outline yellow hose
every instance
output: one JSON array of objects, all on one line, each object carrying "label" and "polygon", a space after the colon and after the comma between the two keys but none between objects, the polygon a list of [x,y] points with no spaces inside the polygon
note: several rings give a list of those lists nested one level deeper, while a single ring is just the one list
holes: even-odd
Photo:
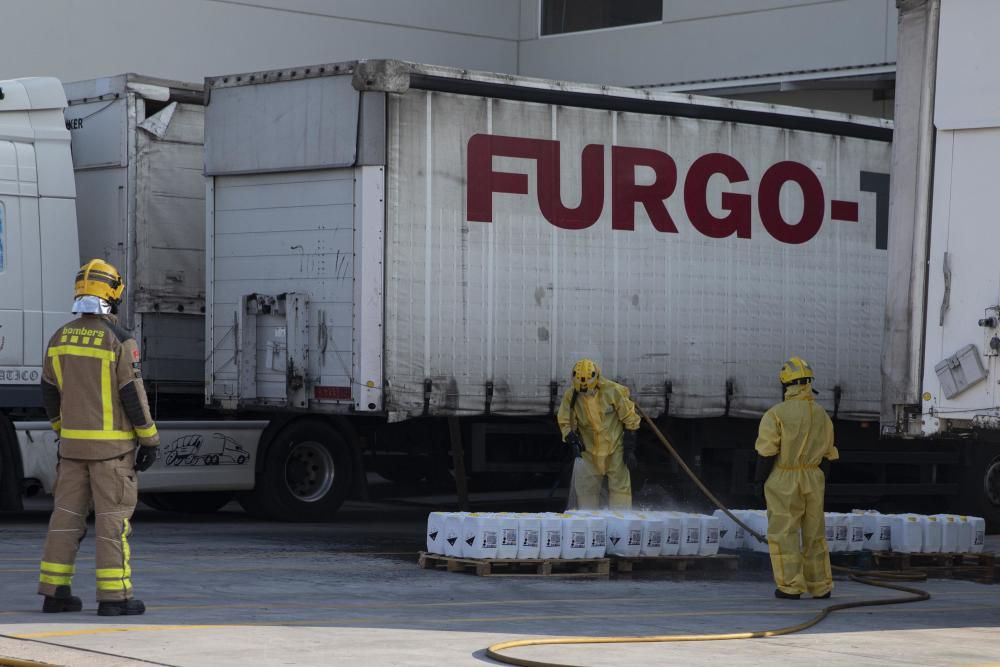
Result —
[{"label": "yellow hose", "polygon": [[[919,573],[901,575],[866,572],[862,574],[852,573],[848,577],[853,581],[864,584],[908,593],[909,597],[896,597],[835,604],[825,607],[813,617],[799,624],[771,630],[714,634],[633,636],[562,637],[508,641],[492,645],[486,651],[487,657],[502,663],[524,667],[575,667],[569,664],[531,660],[504,655],[500,652],[518,648],[537,646],[602,644],[624,644],[730,640],[775,637],[799,632],[815,626],[834,612],[854,608],[898,604],[928,600],[931,596],[925,591],[875,579],[910,580],[923,580],[926,576]],[[841,571],[847,568],[834,568]]]},{"label": "yellow hose", "polygon": [[[829,605],[807,621],[794,625],[771,630],[731,633],[682,635],[620,636],[577,636],[516,640],[494,644],[487,648],[486,656],[499,662],[520,667],[574,667],[573,665],[532,660],[504,655],[500,652],[518,648],[537,646],[555,646],[601,644],[625,644],[754,639],[780,636],[800,632],[815,626],[834,612],[854,608],[891,605],[929,600],[931,596],[928,592],[891,583],[893,581],[917,581],[926,579],[926,575],[918,572],[908,573],[861,572],[835,566],[831,569],[847,573],[850,580],[863,584],[907,593],[908,597],[885,598]],[[674,459],[711,502],[755,538],[765,543],[767,538],[749,528],[726,508],[697,477],[651,419],[636,406],[638,411]]]}]

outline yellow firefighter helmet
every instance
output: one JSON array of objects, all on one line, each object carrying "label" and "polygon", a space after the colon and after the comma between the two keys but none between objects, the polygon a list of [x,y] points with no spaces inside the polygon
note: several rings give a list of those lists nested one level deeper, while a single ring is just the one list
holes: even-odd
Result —
[{"label": "yellow firefighter helmet", "polygon": [[92,259],[81,267],[76,277],[74,294],[75,298],[86,296],[94,296],[102,299],[112,304],[120,303],[122,294],[124,290],[124,283],[117,269],[111,264],[100,259]]}]

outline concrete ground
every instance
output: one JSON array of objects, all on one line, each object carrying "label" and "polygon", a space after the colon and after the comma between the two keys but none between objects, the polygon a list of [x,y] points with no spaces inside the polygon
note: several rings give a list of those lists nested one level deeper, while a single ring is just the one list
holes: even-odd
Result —
[{"label": "concrete ground", "polygon": [[[419,570],[414,561],[422,543],[426,508],[402,502],[382,501],[346,505],[336,524],[292,524],[259,523],[232,509],[204,519],[139,510],[134,522],[133,575],[137,595],[148,603],[147,615],[123,620],[95,616],[92,535],[83,543],[74,590],[86,602],[83,614],[42,615],[35,591],[37,568],[48,516],[44,503],[22,514],[0,516],[0,666],[4,656],[77,667],[155,664],[179,666],[334,665],[491,665],[483,650],[492,643],[520,638],[566,635],[643,635],[757,630],[799,624],[828,602],[775,600],[767,571],[741,572],[738,580],[673,580],[657,577],[605,581],[524,577],[480,578],[465,574]],[[574,665],[716,665],[722,662],[744,665],[980,665],[1000,661],[1000,587],[952,580],[933,580],[921,586],[933,594],[929,602],[838,612],[811,631],[779,638],[741,641],[518,649],[511,655]],[[837,582],[835,603],[897,594],[846,582]],[[1000,551],[1000,537],[992,536],[987,548]]]}]

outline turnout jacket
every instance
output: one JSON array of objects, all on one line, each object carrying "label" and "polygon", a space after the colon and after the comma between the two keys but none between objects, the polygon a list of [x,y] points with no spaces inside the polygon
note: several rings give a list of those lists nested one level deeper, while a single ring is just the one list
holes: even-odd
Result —
[{"label": "turnout jacket", "polygon": [[150,412],[140,372],[140,352],[135,340],[109,316],[84,315],[58,329],[48,343],[41,384],[44,407],[54,430],[61,436],[60,456],[70,459],[102,460],[114,458],[133,451],[136,441],[145,446],[159,445],[159,436]]}]

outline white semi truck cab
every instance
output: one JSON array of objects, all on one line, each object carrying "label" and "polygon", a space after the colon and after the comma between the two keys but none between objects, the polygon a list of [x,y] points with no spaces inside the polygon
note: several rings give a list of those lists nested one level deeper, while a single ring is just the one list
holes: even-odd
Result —
[{"label": "white semi truck cab", "polygon": [[66,103],[62,84],[53,77],[0,81],[0,406],[11,407],[40,404],[39,384],[47,336],[58,326],[66,321],[71,302],[73,281],[80,264],[74,203],[75,187],[73,176],[69,133],[62,114]]}]

